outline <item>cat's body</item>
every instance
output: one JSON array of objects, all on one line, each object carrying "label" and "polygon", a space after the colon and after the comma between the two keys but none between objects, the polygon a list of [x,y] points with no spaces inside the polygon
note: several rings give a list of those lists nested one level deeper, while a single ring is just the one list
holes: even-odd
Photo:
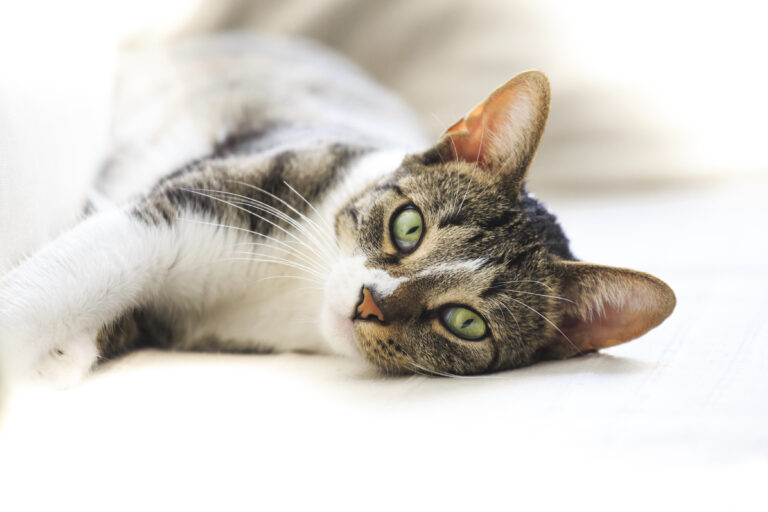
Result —
[{"label": "cat's body", "polygon": [[[334,213],[353,196],[399,164],[408,150],[426,144],[412,115],[398,99],[360,73],[354,66],[310,42],[237,35],[186,42],[160,51],[139,52],[124,59],[117,97],[114,150],[97,186],[110,200],[124,203],[153,191],[132,213],[150,224],[171,224],[187,233],[180,238],[202,239],[203,253],[190,257],[200,261],[200,282],[192,294],[172,290],[140,314],[175,306],[174,297],[194,296],[193,304],[179,313],[165,312],[145,323],[160,326],[151,342],[204,350],[329,350],[317,335],[317,320],[312,313],[322,309],[322,291],[305,280],[283,277],[297,274],[306,280],[305,269],[280,264],[248,263],[247,258],[287,258],[292,264],[313,267],[307,259],[333,258],[329,251]],[[272,205],[298,220],[304,227],[292,226],[259,207],[241,202],[245,197]],[[102,336],[112,352],[125,349],[110,336]],[[218,282],[221,289],[209,293],[204,283]],[[209,224],[224,223],[234,227],[223,229]],[[314,224],[301,218],[300,213],[314,218]],[[302,251],[304,259],[288,252]],[[265,236],[252,236],[246,229]]]},{"label": "cat's body", "polygon": [[0,282],[0,343],[8,371],[47,378],[63,385],[78,381],[96,362],[144,345],[197,350],[330,352],[360,356],[386,370],[454,374],[480,373],[529,364],[541,358],[568,356],[630,339],[659,323],[673,309],[674,297],[663,283],[645,274],[572,262],[567,240],[551,214],[525,191],[522,183],[546,121],[549,90],[543,75],[531,72],[514,78],[455,126],[430,150],[409,112],[393,97],[344,61],[310,44],[237,35],[191,42],[128,59],[118,90],[113,149],[96,188],[102,194],[89,218],[19,266]]},{"label": "cat's body", "polygon": [[188,41],[168,47],[123,54],[118,74],[111,149],[107,163],[97,185],[110,199],[122,201],[144,194],[161,178],[198,160],[230,156],[236,154],[257,157],[263,153],[283,149],[297,150],[327,147],[335,142],[367,149],[394,148],[403,151],[420,149],[429,144],[411,113],[400,100],[368,78],[351,64],[310,41],[240,35],[236,34]]}]

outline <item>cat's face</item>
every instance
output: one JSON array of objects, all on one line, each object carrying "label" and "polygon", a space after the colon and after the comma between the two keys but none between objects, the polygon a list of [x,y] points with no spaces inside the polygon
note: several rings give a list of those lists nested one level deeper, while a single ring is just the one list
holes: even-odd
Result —
[{"label": "cat's face", "polygon": [[[347,314],[353,321],[354,343],[368,360],[387,369],[472,374],[531,363],[539,344],[540,336],[552,330],[544,317],[559,320],[557,300],[545,298],[558,283],[550,264],[553,255],[568,256],[567,241],[553,219],[532,200],[515,197],[489,177],[476,174],[471,164],[460,162],[425,165],[411,158],[397,171],[345,208],[338,217],[337,230],[341,245],[358,258],[341,262],[337,272],[355,273],[367,279],[357,285],[357,297]],[[372,311],[355,311],[361,305]],[[368,294],[368,304],[361,304]]]},{"label": "cat's face", "polygon": [[568,242],[554,217],[522,188],[523,178],[541,136],[548,106],[548,86],[542,74],[528,72],[511,80],[457,124],[430,151],[406,158],[401,167],[343,207],[336,217],[336,236],[347,257],[336,264],[326,282],[326,304],[322,321],[325,338],[342,351],[361,353],[366,360],[388,371],[445,374],[476,374],[526,365],[545,357],[565,357],[632,339],[659,323],[672,311],[674,296],[665,284],[645,274],[572,262]]}]

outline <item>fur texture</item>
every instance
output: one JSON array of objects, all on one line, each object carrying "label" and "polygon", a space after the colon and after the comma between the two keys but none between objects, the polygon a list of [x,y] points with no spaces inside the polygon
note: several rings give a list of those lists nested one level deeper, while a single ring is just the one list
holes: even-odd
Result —
[{"label": "fur texture", "polygon": [[[567,357],[631,339],[660,323],[674,308],[674,295],[664,283],[647,274],[575,262],[556,218],[524,189],[523,182],[543,132],[549,106],[549,86],[543,74],[529,71],[508,81],[457,123],[433,147],[426,147],[406,107],[348,63],[308,43],[239,36],[193,41],[158,53],[130,56],[116,107],[114,147],[97,187],[116,206],[97,212],[22,264],[0,282],[0,343],[8,371],[69,386],[88,372],[96,362],[144,346],[191,350],[332,352],[361,358],[388,372],[416,372],[440,375],[475,374],[528,365],[544,357]],[[448,307],[470,308],[487,327],[482,339],[461,338],[445,321]],[[404,252],[394,235],[393,224],[404,207],[417,211],[422,222],[416,247]],[[359,315],[362,298],[372,315]]]}]

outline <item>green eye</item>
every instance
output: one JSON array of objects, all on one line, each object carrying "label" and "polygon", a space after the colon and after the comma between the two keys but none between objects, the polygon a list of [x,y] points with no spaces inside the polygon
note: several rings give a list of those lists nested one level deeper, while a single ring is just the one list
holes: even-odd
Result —
[{"label": "green eye", "polygon": [[405,253],[415,249],[422,237],[424,226],[423,219],[417,208],[409,206],[397,212],[391,223],[391,232],[393,241],[397,248]]},{"label": "green eye", "polygon": [[455,335],[466,340],[478,340],[484,337],[488,331],[485,322],[477,313],[470,309],[459,306],[452,306],[444,309],[441,313],[441,318],[445,326]]}]

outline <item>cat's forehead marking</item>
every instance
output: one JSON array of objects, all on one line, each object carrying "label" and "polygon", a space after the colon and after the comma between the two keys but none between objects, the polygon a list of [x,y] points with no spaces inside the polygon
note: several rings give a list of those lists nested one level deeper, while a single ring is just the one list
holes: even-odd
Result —
[{"label": "cat's forehead marking", "polygon": [[363,256],[357,256],[348,259],[346,263],[349,270],[354,271],[358,274],[361,285],[375,288],[377,294],[384,296],[389,296],[404,282],[409,279],[405,277],[393,277],[387,271],[377,268],[369,268],[365,266],[366,258]]},{"label": "cat's forehead marking", "polygon": [[483,258],[474,258],[476,259],[458,260],[437,263],[429,266],[420,271],[417,275],[419,277],[423,277],[438,274],[476,271],[486,264],[487,260]]},{"label": "cat's forehead marking", "polygon": [[402,283],[409,279],[405,277],[395,278],[385,271],[381,269],[368,269],[368,281],[373,284],[378,293],[385,296],[391,295],[398,287]]},{"label": "cat's forehead marking", "polygon": [[357,196],[364,190],[399,167],[405,155],[404,151],[396,150],[390,151],[376,151],[363,156],[357,160],[351,165],[345,179],[328,196],[320,206],[319,210],[321,218],[334,219],[351,197]]}]

